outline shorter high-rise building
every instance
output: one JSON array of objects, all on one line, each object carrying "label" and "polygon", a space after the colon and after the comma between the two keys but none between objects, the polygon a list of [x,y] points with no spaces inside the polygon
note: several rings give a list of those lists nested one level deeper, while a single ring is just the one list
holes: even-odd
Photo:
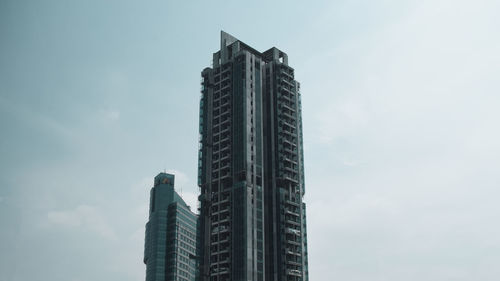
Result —
[{"label": "shorter high-rise building", "polygon": [[146,231],[144,261],[146,265],[146,281],[165,281],[169,280],[190,281],[196,280],[197,272],[197,257],[198,253],[197,246],[197,238],[198,216],[190,210],[190,208],[174,189],[174,175],[165,173],[159,173],[154,180],[154,186],[151,190],[150,195],[149,222],[146,225]]}]

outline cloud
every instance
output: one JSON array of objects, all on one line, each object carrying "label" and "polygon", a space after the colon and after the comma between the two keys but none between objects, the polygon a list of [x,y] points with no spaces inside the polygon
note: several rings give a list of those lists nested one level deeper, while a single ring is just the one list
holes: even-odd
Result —
[{"label": "cloud", "polygon": [[[303,102],[307,197],[310,279],[325,280],[471,280],[480,275],[482,280],[497,280],[498,270],[491,272],[492,256],[498,249],[500,228],[493,222],[500,209],[493,198],[498,198],[499,174],[491,167],[498,167],[500,135],[494,120],[500,120],[500,114],[496,107],[500,102],[498,78],[493,77],[500,72],[499,37],[492,36],[498,23],[492,8],[487,8],[486,1],[473,2],[455,1],[422,1],[404,17],[345,40],[323,37],[322,45],[333,46],[322,52],[317,52],[306,64],[308,69],[316,69],[313,73],[305,73],[301,86]],[[358,11],[345,11],[347,15]]]},{"label": "cloud", "polygon": [[101,212],[99,208],[92,206],[84,205],[80,205],[73,210],[61,211],[51,211],[47,213],[47,219],[52,224],[70,228],[78,228],[93,232],[107,239],[116,239],[116,234]]},{"label": "cloud", "polygon": [[103,121],[109,124],[111,124],[120,120],[121,114],[121,112],[119,110],[111,108],[106,108],[108,109],[102,109],[98,111],[97,112],[97,120],[93,120],[94,122],[97,121]]},{"label": "cloud", "polygon": [[40,109],[28,105],[11,100],[5,97],[0,96],[0,112],[10,115],[9,117],[17,121],[20,121],[22,125],[27,125],[37,130],[41,130],[48,134],[53,134],[59,138],[70,141],[76,141],[74,129],[67,126],[59,119],[52,118],[52,114],[43,113]]},{"label": "cloud", "polygon": [[345,137],[357,135],[365,129],[369,123],[371,117],[365,100],[355,97],[351,97],[340,100],[342,101],[333,102],[326,108],[315,114],[315,118],[317,121],[319,134],[316,136],[320,142],[326,143],[330,143],[339,137]]},{"label": "cloud", "polygon": [[109,120],[113,121],[117,121],[120,117],[120,112],[116,110],[110,110],[106,112],[106,116]]}]

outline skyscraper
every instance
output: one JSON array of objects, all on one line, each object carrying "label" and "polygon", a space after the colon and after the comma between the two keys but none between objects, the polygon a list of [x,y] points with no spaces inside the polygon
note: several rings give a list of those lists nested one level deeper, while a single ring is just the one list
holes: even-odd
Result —
[{"label": "skyscraper", "polygon": [[213,65],[202,71],[200,110],[200,134],[198,184],[201,190],[200,201],[201,275],[204,279],[213,281],[232,280],[278,281],[285,280],[308,280],[305,204],[301,201],[305,193],[303,161],[300,86],[294,79],[294,70],[288,64],[288,55],[274,47],[262,53],[225,32],[221,32],[221,49],[213,54]]},{"label": "skyscraper", "polygon": [[197,272],[197,265],[195,257],[198,254],[197,249],[197,238],[198,216],[194,214],[174,189],[174,175],[163,173],[159,173],[154,180],[154,186],[151,190],[150,195],[149,221],[146,225],[146,233],[144,259],[146,266],[146,281],[168,281],[166,280],[192,281],[196,280]]}]

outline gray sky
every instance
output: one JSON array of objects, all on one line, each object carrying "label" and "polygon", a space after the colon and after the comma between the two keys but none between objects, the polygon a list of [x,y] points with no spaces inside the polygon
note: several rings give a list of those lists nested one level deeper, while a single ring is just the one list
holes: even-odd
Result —
[{"label": "gray sky", "polygon": [[300,1],[235,3],[223,1],[141,1],[7,1],[0,1],[0,281],[48,280],[55,281],[144,281],[143,244],[149,192],[154,176],[165,169],[176,174],[176,187],[192,205],[196,199],[197,137],[200,71],[211,63],[211,54],[218,49],[221,28],[261,51],[275,46],[287,52],[302,88],[308,222],[310,276],[313,281],[480,280],[500,280],[500,240],[500,189],[500,70],[499,1],[318,1],[313,4]]}]

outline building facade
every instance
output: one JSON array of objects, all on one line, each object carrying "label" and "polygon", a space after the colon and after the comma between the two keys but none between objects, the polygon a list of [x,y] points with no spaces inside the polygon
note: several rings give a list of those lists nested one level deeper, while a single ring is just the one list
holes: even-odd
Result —
[{"label": "building facade", "polygon": [[192,212],[189,207],[174,189],[174,175],[163,173],[159,173],[154,180],[154,185],[150,193],[149,221],[146,225],[146,231],[144,261],[146,265],[146,281],[192,281],[197,280],[198,268],[196,257],[198,254],[198,239],[197,235],[198,221],[198,216]]},{"label": "building facade", "polygon": [[221,49],[213,55],[213,66],[202,70],[200,109],[200,133],[198,183],[200,190],[200,269],[203,280],[219,281],[228,280],[253,280],[257,281],[308,280],[305,204],[301,201],[305,193],[303,161],[300,86],[294,78],[294,70],[288,64],[287,55],[274,47],[262,53],[256,50],[225,32],[221,32]]}]

